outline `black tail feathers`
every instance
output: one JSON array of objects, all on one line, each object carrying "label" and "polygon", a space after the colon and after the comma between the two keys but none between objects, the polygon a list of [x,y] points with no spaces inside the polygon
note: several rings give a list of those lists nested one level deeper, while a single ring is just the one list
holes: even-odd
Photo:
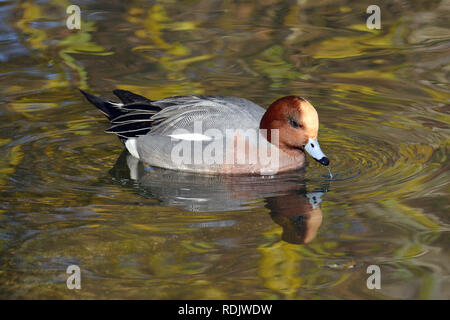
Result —
[{"label": "black tail feathers", "polygon": [[135,94],[129,91],[117,89],[112,92],[125,104],[135,103],[138,102],[146,103],[150,103],[153,101],[137,94]]},{"label": "black tail feathers", "polygon": [[152,124],[151,117],[162,110],[159,106],[152,105],[153,101],[141,96],[125,90],[116,89],[112,92],[120,99],[122,103],[118,103],[102,97],[98,97],[91,94],[80,89],[81,93],[85,96],[88,101],[94,105],[104,113],[110,121],[112,126],[105,131],[118,135],[122,142],[129,138],[147,134],[151,130]]},{"label": "black tail feathers", "polygon": [[148,109],[155,112],[160,110],[160,108],[156,108],[150,105],[152,101],[142,96],[133,93],[129,91],[117,89],[112,92],[121,100],[122,104],[117,103],[105,98],[95,96],[79,88],[80,91],[87,99],[90,102],[103,112],[107,116],[109,120],[111,120],[127,113],[133,109]]},{"label": "black tail feathers", "polygon": [[120,105],[109,100],[105,98],[95,96],[87,92],[80,89],[79,89],[81,93],[85,96],[87,100],[97,107],[99,109],[106,115],[109,120],[111,120],[126,113],[127,112],[120,108]]}]

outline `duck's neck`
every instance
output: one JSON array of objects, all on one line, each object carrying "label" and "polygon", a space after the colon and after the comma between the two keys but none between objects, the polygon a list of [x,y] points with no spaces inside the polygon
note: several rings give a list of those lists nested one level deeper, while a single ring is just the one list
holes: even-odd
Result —
[{"label": "duck's neck", "polygon": [[267,110],[261,119],[259,127],[261,129],[267,130],[267,140],[272,143],[272,130],[274,129],[278,129],[280,127],[281,123],[280,118],[276,109],[273,104],[267,109]]}]

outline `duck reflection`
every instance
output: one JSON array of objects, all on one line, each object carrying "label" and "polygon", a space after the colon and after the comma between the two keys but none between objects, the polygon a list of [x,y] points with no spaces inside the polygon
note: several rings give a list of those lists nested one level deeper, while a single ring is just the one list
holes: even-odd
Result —
[{"label": "duck reflection", "polygon": [[[176,206],[188,211],[232,211],[252,208],[251,204],[263,199],[273,221],[283,228],[282,240],[295,244],[302,244],[311,242],[315,237],[322,222],[322,212],[320,208],[321,197],[328,191],[328,186],[309,192],[304,183],[304,171],[300,170],[272,176],[233,176],[203,175],[192,173],[175,171],[153,167],[147,168],[138,160],[127,153],[123,152],[110,172],[113,177],[120,181],[126,180],[138,185],[139,192],[145,196],[156,198],[165,206]],[[214,228],[212,224],[221,222],[212,222],[207,225]]]}]

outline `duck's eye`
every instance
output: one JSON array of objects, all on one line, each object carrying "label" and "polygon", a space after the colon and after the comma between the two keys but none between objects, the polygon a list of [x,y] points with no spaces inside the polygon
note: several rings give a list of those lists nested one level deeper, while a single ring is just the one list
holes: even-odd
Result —
[{"label": "duck's eye", "polygon": [[291,118],[289,120],[290,127],[291,125],[292,127],[297,129],[301,127],[301,125],[295,120]]}]

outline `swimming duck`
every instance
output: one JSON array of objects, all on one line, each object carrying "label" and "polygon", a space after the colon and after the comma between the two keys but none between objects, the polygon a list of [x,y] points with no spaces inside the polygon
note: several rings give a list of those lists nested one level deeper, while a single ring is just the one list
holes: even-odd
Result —
[{"label": "swimming duck", "polygon": [[305,151],[321,164],[327,166],[330,162],[322,151],[317,139],[319,124],[317,111],[306,99],[296,96],[287,96],[274,101],[267,110],[246,99],[228,96],[191,95],[170,97],[159,100],[152,100],[125,90],[116,90],[112,91],[122,102],[117,102],[81,91],[88,101],[102,111],[111,122],[111,127],[105,131],[116,134],[125,145],[130,154],[147,165],[169,169],[211,174],[253,174],[270,175],[285,171],[301,168],[305,163]]}]

